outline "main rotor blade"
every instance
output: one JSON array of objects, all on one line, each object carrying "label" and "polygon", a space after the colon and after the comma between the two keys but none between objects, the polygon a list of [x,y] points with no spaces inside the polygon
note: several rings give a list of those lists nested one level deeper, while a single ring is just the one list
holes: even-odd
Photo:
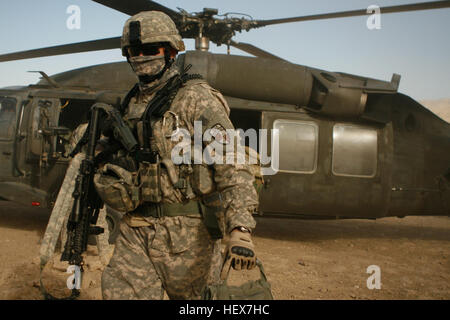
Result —
[{"label": "main rotor blade", "polygon": [[248,43],[238,42],[232,41],[231,40],[230,45],[239,49],[243,51],[258,57],[268,58],[280,60],[285,61],[287,61],[281,58],[255,46]]},{"label": "main rotor blade", "polygon": [[18,52],[11,53],[0,55],[0,62],[34,58],[66,54],[85,52],[101,50],[113,49],[121,47],[120,41],[121,37],[115,37],[113,38],[108,38],[83,42],[69,44],[50,47]]},{"label": "main rotor blade", "polygon": [[[253,21],[256,23],[256,27],[260,27],[269,25],[287,23],[305,21],[327,19],[337,18],[358,16],[362,16],[367,15],[367,9],[362,9],[360,10],[346,11],[340,12],[321,14],[288,18],[279,19],[263,20],[259,20]],[[444,0],[446,1],[441,1],[418,3],[414,4],[402,5],[386,7],[381,7],[380,10],[381,14],[423,10],[446,8],[450,7],[450,0]]]},{"label": "main rotor blade", "polygon": [[172,18],[176,22],[182,18],[181,14],[175,11],[157,3],[149,0],[126,0],[128,1],[120,0],[93,0],[93,1],[106,6],[114,9],[131,16],[136,14],[142,11],[148,11],[152,10],[164,12]]}]

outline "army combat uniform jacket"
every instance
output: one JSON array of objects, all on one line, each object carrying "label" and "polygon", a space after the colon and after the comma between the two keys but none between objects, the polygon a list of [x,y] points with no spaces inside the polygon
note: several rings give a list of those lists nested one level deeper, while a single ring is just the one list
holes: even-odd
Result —
[{"label": "army combat uniform jacket", "polygon": [[[218,282],[221,263],[221,250],[220,241],[212,238],[204,223],[201,210],[197,210],[191,204],[203,203],[210,195],[214,195],[215,204],[220,206],[218,217],[223,232],[228,233],[236,227],[243,226],[252,229],[256,226],[252,215],[258,204],[257,194],[253,184],[254,178],[248,165],[232,163],[196,164],[192,163],[175,165],[172,160],[172,151],[182,140],[173,138],[174,134],[181,131],[190,135],[193,144],[194,137],[194,123],[201,120],[202,133],[211,128],[224,132],[222,143],[229,143],[226,138],[225,129],[234,129],[229,119],[229,107],[221,94],[202,80],[192,80],[185,83],[180,89],[162,118],[152,120],[151,148],[159,154],[159,165],[156,171],[140,163],[139,172],[157,172],[158,180],[149,182],[141,178],[140,185],[142,196],[168,207],[185,205],[187,211],[183,214],[173,214],[157,216],[146,214],[153,203],[140,201],[140,205],[126,213],[120,227],[121,233],[117,239],[114,255],[102,276],[102,288],[104,299],[162,299],[164,289],[170,298],[179,299],[197,299],[206,283]],[[130,100],[124,119],[133,130],[142,146],[143,138],[141,117],[148,103],[167,80],[178,74],[177,66],[172,66],[154,88],[140,91],[138,95]]]}]

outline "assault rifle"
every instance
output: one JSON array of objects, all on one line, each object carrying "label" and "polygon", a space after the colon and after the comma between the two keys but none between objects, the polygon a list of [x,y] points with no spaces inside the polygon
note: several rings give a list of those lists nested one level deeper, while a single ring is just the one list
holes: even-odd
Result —
[{"label": "assault rifle", "polygon": [[[82,253],[86,251],[88,242],[89,235],[97,235],[104,232],[104,229],[95,225],[97,221],[100,209],[103,207],[103,202],[97,193],[95,189],[93,181],[96,168],[99,162],[99,157],[104,158],[105,152],[100,153],[96,158],[96,146],[102,132],[108,132],[110,139],[115,140],[111,145],[120,146],[113,149],[125,148],[129,152],[134,153],[138,144],[130,129],[124,122],[119,111],[110,105],[102,103],[97,103],[92,106],[89,124],[83,136],[74,149],[72,156],[81,151],[81,147],[87,143],[87,149],[85,152],[85,158],[81,163],[78,175],[75,182],[75,188],[73,194],[74,201],[67,225],[67,240],[61,257],[61,261],[68,261],[70,265],[78,266],[83,272],[83,260]],[[75,298],[79,296],[79,288],[74,287],[70,298]]]}]

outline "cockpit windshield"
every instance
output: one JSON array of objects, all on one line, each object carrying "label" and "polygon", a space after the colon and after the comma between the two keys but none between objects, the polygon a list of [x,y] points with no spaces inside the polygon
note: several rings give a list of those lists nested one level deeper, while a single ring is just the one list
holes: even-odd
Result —
[{"label": "cockpit windshield", "polygon": [[16,122],[16,103],[17,103],[16,99],[9,97],[0,97],[0,139],[11,139],[14,134],[14,130]]}]

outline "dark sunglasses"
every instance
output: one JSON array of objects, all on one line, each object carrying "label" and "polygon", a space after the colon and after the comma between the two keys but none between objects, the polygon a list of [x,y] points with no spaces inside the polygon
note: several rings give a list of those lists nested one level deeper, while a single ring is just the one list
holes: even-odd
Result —
[{"label": "dark sunglasses", "polygon": [[151,44],[146,44],[139,46],[132,46],[127,48],[128,52],[131,57],[143,55],[146,56],[151,56],[160,54],[160,48],[166,48],[166,45],[162,43],[153,43]]}]

